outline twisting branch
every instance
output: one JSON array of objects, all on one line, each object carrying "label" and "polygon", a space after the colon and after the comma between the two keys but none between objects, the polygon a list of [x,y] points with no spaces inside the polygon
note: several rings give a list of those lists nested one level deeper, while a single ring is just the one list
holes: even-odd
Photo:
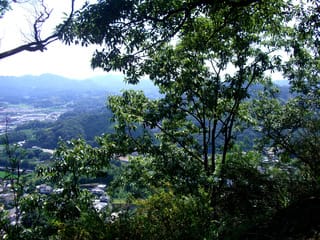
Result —
[{"label": "twisting branch", "polygon": [[[33,24],[33,31],[34,38],[37,42],[41,41],[41,32],[43,24],[49,19],[52,12],[52,9],[49,10],[46,5],[45,6],[44,0],[41,0],[40,3],[41,3],[41,7],[43,10],[38,13],[36,18]],[[36,11],[37,13],[37,10]]]},{"label": "twisting branch", "polygon": [[14,55],[24,51],[34,52],[37,51],[42,51],[46,50],[46,47],[53,42],[59,39],[59,37],[66,27],[70,22],[71,21],[75,11],[74,6],[75,0],[71,0],[71,9],[67,19],[64,22],[59,28],[58,30],[49,36],[43,39],[41,37],[41,32],[43,24],[50,18],[52,12],[53,11],[48,9],[44,2],[44,0],[40,0],[41,6],[43,10],[39,13],[33,24],[33,38],[30,42],[4,52],[0,52],[0,59],[3,59]]}]

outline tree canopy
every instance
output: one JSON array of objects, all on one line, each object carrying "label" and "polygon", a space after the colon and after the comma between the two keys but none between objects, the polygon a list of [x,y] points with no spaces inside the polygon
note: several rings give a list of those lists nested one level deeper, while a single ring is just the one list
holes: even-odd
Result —
[{"label": "tree canopy", "polygon": [[[142,76],[147,76],[159,87],[165,98],[149,102],[142,94],[125,92],[122,97],[111,97],[108,102],[115,114],[124,138],[130,141],[132,133],[138,124],[161,133],[152,136],[146,130],[137,139],[143,142],[134,147],[136,141],[130,142],[131,149],[152,154],[156,153],[157,163],[163,162],[162,169],[168,170],[168,161],[173,161],[172,169],[179,170],[179,158],[184,160],[180,164],[199,164],[207,176],[215,177],[218,158],[221,156],[220,174],[222,174],[227,155],[233,144],[235,128],[242,121],[247,122],[251,119],[246,113],[246,100],[249,96],[248,89],[253,85],[264,81],[264,72],[275,68],[279,58],[273,54],[279,47],[273,43],[274,38],[281,32],[286,19],[290,17],[288,13],[288,2],[280,1],[187,1],[173,1],[144,1],[100,1],[96,4],[89,5],[75,14],[75,19],[62,37],[66,43],[97,44],[101,45],[94,55],[92,61],[92,67],[100,67],[106,70],[119,70],[124,72],[128,81],[135,84]],[[186,178],[190,178],[189,174],[184,173]],[[194,169],[194,165],[190,165],[189,169]],[[147,146],[153,145],[155,150]]]},{"label": "tree canopy", "polygon": [[[237,35],[241,38],[240,34],[247,32],[259,34],[268,30],[277,31],[281,22],[280,16],[284,16],[286,4],[282,1],[198,1],[179,1],[175,0],[167,1],[99,1],[98,3],[89,5],[76,13],[74,20],[69,29],[61,37],[67,43],[79,43],[83,45],[94,44],[101,45],[101,49],[97,50],[93,57],[92,62],[92,67],[100,67],[106,70],[119,70],[124,72],[130,82],[136,82],[138,78],[148,73],[144,67],[147,58],[157,51],[158,47],[162,47],[164,43],[169,43],[185,36],[200,27],[200,18],[207,19],[209,25],[201,26],[210,31],[205,39],[209,40],[203,49],[211,45],[214,40]],[[226,38],[225,44],[231,44]],[[251,42],[256,41],[251,38]]]}]

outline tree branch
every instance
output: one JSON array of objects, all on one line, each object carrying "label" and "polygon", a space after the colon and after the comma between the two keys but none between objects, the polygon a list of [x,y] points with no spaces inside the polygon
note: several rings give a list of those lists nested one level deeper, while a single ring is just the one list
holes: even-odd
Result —
[{"label": "tree branch", "polygon": [[24,51],[32,52],[39,51],[43,52],[42,51],[46,50],[46,47],[53,42],[59,39],[59,36],[61,33],[70,22],[73,16],[74,12],[74,6],[75,0],[71,0],[71,9],[67,19],[65,21],[60,28],[60,29],[51,35],[44,39],[41,38],[41,30],[43,25],[50,17],[52,10],[48,10],[47,6],[45,5],[43,0],[41,0],[41,7],[44,9],[38,15],[33,24],[33,41],[30,42],[26,44],[21,45],[15,48],[0,53],[0,60],[14,55]]}]

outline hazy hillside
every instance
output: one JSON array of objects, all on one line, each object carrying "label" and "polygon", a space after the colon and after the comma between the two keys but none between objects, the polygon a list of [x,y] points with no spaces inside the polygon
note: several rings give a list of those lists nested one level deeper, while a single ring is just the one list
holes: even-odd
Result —
[{"label": "hazy hillside", "polygon": [[[122,80],[124,79],[122,75],[109,74],[104,76],[95,77],[85,80],[75,80],[56,75],[48,74],[44,74],[39,76],[30,76],[32,75],[18,77],[10,76],[0,76],[0,100],[5,101],[7,97],[14,98],[12,97],[21,98],[59,96],[75,96],[85,94],[116,94],[125,89],[143,90],[148,97],[159,97],[158,87],[157,89],[150,80],[141,80],[139,84],[135,85],[127,84]],[[276,80],[275,82],[280,88],[282,93],[286,95],[288,94],[288,81]]]},{"label": "hazy hillside", "polygon": [[149,80],[143,80],[137,85],[132,86],[124,83],[123,81],[123,77],[119,75],[109,75],[83,80],[74,80],[51,74],[46,74],[38,76],[24,76],[20,77],[6,76],[0,76],[0,100],[6,100],[6,98],[11,97],[24,98],[50,96],[62,96],[77,95],[86,93],[88,94],[92,93],[97,94],[112,94],[119,93],[122,89],[126,89],[130,88],[135,89],[144,90],[148,96],[156,96],[158,92],[157,88]]}]

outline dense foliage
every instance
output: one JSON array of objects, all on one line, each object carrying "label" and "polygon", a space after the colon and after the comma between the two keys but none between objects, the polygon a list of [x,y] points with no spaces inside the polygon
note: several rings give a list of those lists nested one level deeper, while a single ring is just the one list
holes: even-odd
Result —
[{"label": "dense foliage", "polygon": [[[157,0],[152,1],[130,0],[101,0],[96,3],[85,5],[74,17],[60,37],[65,43],[96,44],[101,46],[93,56],[92,66],[110,70],[119,70],[126,74],[126,80],[135,84],[142,76],[148,76],[160,90],[162,97],[157,99],[148,99],[143,92],[130,90],[108,98],[107,105],[113,111],[114,131],[97,137],[95,145],[78,140],[60,144],[51,165],[38,169],[39,178],[62,191],[44,196],[36,192],[22,197],[20,187],[15,196],[18,216],[23,221],[11,227],[1,215],[3,229],[0,233],[10,239],[47,239],[51,237],[61,239],[315,239],[320,236],[319,201],[319,55],[319,6],[317,1],[303,1],[298,4],[280,0],[257,1]],[[130,155],[128,164],[122,166],[116,179],[108,188],[111,196],[126,197],[125,202],[100,211],[93,206],[91,193],[81,187],[80,178],[96,176],[102,169],[110,167],[109,161],[124,155]],[[271,71],[280,71],[290,82],[292,97],[288,102],[276,98],[276,91],[267,74]],[[257,129],[257,146],[245,147],[236,134],[248,128]],[[250,88],[263,90],[254,93],[255,99],[250,94]],[[70,126],[77,127],[72,120]],[[13,184],[15,176],[10,174]],[[65,118],[62,125],[68,122]]]}]

